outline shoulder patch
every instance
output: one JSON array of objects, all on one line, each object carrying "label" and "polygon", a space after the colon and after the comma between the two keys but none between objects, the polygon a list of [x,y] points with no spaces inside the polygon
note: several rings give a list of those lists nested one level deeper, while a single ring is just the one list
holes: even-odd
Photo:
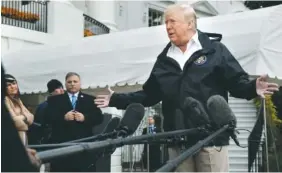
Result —
[{"label": "shoulder patch", "polygon": [[206,63],[207,59],[207,57],[206,56],[202,56],[200,57],[194,61],[194,64],[198,65],[202,65]]}]

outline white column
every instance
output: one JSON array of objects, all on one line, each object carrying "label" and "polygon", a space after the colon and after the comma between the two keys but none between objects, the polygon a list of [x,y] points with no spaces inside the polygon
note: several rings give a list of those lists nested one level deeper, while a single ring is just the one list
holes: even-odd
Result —
[{"label": "white column", "polygon": [[88,6],[87,4],[88,10],[88,15],[109,27],[111,32],[113,32],[117,31],[116,16],[116,1],[88,1]]},{"label": "white column", "polygon": [[53,34],[51,35],[59,41],[68,42],[75,40],[77,40],[83,38],[84,20],[83,16],[83,12],[78,9],[72,5],[69,1],[50,1],[48,4],[48,34]]}]

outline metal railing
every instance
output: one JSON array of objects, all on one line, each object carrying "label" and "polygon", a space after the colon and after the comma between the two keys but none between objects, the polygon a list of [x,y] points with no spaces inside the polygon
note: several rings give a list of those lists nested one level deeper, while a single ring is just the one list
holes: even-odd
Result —
[{"label": "metal railing", "polygon": [[93,18],[85,14],[83,14],[84,18],[84,35],[85,37],[90,36],[96,35],[107,34],[110,32],[110,29],[105,25]]},{"label": "metal railing", "polygon": [[268,157],[268,148],[267,139],[266,118],[266,110],[265,99],[261,99],[261,105],[259,109],[258,116],[257,120],[248,139],[248,171],[251,172],[267,172],[269,171],[268,164],[269,166]]},{"label": "metal railing", "polygon": [[[122,160],[122,168],[123,172],[148,172],[148,170],[149,166],[146,167],[146,165],[150,165],[148,163],[144,163],[142,158],[143,156],[142,154],[144,151],[144,146],[147,144],[138,144],[136,145],[128,145],[124,146],[121,148]],[[143,129],[148,126],[148,116],[157,115],[161,117],[162,117],[162,106],[160,103],[156,105],[155,106],[146,108],[145,115],[138,128],[134,134],[132,135],[134,136],[138,136],[142,135]],[[165,164],[168,159],[168,157],[167,148],[165,144],[161,144],[161,157],[160,159],[161,165]],[[163,126],[162,123],[161,121],[161,126]],[[145,152],[149,152],[147,151],[145,151]]]},{"label": "metal railing", "polygon": [[23,28],[36,31],[43,32],[47,33],[47,5],[48,1],[22,1],[10,0],[8,1],[1,1],[1,12],[2,24]]}]

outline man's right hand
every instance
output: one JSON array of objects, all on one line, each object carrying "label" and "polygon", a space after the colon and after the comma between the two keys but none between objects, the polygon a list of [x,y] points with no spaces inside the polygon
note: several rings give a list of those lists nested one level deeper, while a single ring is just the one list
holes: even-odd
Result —
[{"label": "man's right hand", "polygon": [[65,120],[68,121],[73,121],[75,118],[75,113],[73,111],[69,111],[69,113],[68,111],[66,115],[65,113]]},{"label": "man's right hand", "polygon": [[36,150],[28,148],[26,148],[27,152],[27,153],[32,164],[38,168],[40,168],[41,164],[41,162],[37,155],[35,154],[37,154]]},{"label": "man's right hand", "polygon": [[97,106],[99,108],[104,108],[109,106],[110,101],[111,97],[114,92],[109,86],[108,88],[109,94],[107,95],[97,95],[96,100],[95,98],[94,102]]}]

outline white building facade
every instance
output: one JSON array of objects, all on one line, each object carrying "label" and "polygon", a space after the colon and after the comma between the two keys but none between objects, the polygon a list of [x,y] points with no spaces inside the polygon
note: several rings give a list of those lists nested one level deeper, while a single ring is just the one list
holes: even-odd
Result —
[{"label": "white building facade", "polygon": [[[83,38],[84,24],[84,20],[83,13],[99,21],[109,27],[111,32],[122,31],[144,27],[159,25],[163,23],[163,13],[165,9],[169,4],[178,3],[187,3],[192,5],[195,7],[198,17],[206,17],[243,11],[247,10],[242,1],[178,1],[104,1],[71,1],[67,0],[63,1],[54,1],[52,0],[47,3],[46,13],[43,14],[47,21],[46,28],[47,32],[40,32],[22,27],[16,27],[12,25],[3,24],[3,20],[1,26],[2,30],[1,34],[2,50],[2,54],[5,54],[6,52],[34,46],[33,45],[66,43],[71,41],[75,41]],[[16,8],[21,10],[31,8],[29,4],[25,6],[19,4]],[[36,23],[31,25],[36,28]],[[4,1],[2,1],[2,7]]]},{"label": "white building facade", "polygon": [[[85,19],[84,14],[89,16],[105,25],[109,28],[110,32],[116,32],[123,31],[145,27],[150,27],[163,24],[163,13],[168,5],[176,3],[185,3],[190,4],[194,7],[199,18],[239,12],[247,10],[242,1],[206,1],[146,1],[82,1],[51,1],[47,5],[46,12],[44,17],[47,19],[46,32],[32,30],[27,28],[14,26],[7,24],[1,24],[1,53],[4,55],[9,52],[27,49],[31,49],[38,45],[64,45],[71,42],[82,41],[85,35]],[[247,128],[251,128],[252,124],[255,120],[255,109],[250,102],[237,101],[233,99],[231,103],[234,110],[239,112],[238,117]],[[247,172],[247,150],[243,149],[239,151],[232,142],[230,154],[231,162],[230,166],[232,171],[236,172],[240,171]],[[111,172],[122,172],[121,161],[122,150],[118,148],[112,156],[112,161]],[[20,11],[24,11],[24,8],[33,9],[26,6],[17,5]],[[247,141],[247,135],[243,133],[242,139]],[[238,106],[245,106],[246,109],[238,110]],[[93,27],[100,25],[92,21]],[[29,24],[35,28],[37,24]],[[93,35],[97,35],[94,30]],[[248,116],[251,118],[246,118]]]}]

